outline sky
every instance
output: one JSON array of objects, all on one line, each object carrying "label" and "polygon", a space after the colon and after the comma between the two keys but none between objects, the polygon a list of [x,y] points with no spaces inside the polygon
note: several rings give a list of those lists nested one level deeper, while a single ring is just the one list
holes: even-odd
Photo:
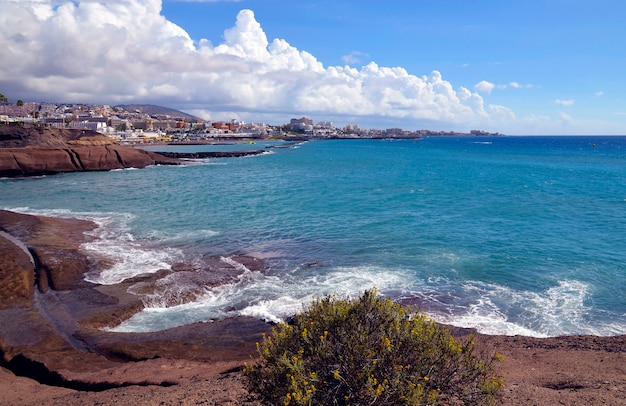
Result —
[{"label": "sky", "polygon": [[174,108],[214,121],[237,119],[247,122],[286,123],[292,118],[305,116],[317,121],[332,121],[337,127],[356,124],[363,128],[403,128],[409,130],[459,131],[482,130],[512,135],[626,135],[626,0],[395,0],[236,0],[0,0],[0,92],[13,101],[101,104],[156,104]]}]

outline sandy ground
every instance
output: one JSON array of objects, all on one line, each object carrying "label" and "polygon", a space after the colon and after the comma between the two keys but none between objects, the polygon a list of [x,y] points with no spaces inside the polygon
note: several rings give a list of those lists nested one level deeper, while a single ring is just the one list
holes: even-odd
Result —
[{"label": "sandy ground", "polygon": [[[626,405],[626,337],[601,338],[597,337],[568,337],[545,339],[522,337],[493,337],[479,336],[477,342],[494,348],[505,356],[505,361],[497,365],[497,371],[505,377],[505,387],[497,404],[507,405]],[[157,375],[172,386],[146,386],[136,385],[97,392],[79,391],[42,385],[28,378],[16,377],[5,369],[0,369],[0,405],[171,405],[259,405],[248,398],[241,370],[242,361],[202,363],[185,360],[159,359],[128,364],[99,374],[112,376],[119,375],[127,378]]]}]

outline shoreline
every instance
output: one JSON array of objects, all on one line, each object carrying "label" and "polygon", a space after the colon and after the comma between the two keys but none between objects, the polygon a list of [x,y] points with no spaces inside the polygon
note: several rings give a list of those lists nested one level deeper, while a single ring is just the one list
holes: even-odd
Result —
[{"label": "shoreline", "polygon": [[[154,282],[165,274],[193,270],[193,266],[179,262],[174,263],[171,270],[163,269],[156,272],[139,274],[117,283],[103,284],[86,280],[84,276],[110,266],[111,262],[106,253],[84,252],[81,245],[101,239],[92,232],[106,225],[98,223],[97,219],[82,218],[52,214],[31,214],[0,209],[0,236],[16,246],[26,255],[34,266],[44,265],[46,275],[40,272],[39,278],[48,278],[52,269],[47,264],[54,262],[51,255],[66,252],[77,252],[83,268],[77,269],[68,268],[68,258],[62,259],[66,262],[63,271],[55,276],[56,284],[60,284],[61,290],[70,291],[88,286],[93,289],[115,296],[130,296],[140,301],[141,294],[121,294],[120,291],[137,282]],[[594,337],[605,338],[618,337],[626,335],[575,334],[568,334],[553,336],[535,336],[520,334],[480,333],[471,327],[464,327],[445,324],[452,329],[471,331],[486,336],[503,336],[510,337],[517,336],[547,340],[565,337]],[[258,271],[263,269],[262,260],[244,255],[219,255],[206,260],[213,265],[222,257],[238,257],[247,266]],[[216,277],[210,282],[213,287],[227,282],[229,277],[236,277],[238,273],[234,272],[224,278]],[[46,283],[45,279],[34,283],[46,294],[48,287],[40,285]],[[402,303],[413,305],[414,299],[403,299]],[[228,273],[227,269],[221,268],[210,271]]]},{"label": "shoreline", "polygon": [[[101,239],[94,235],[93,231],[105,226],[95,219],[83,218],[53,214],[34,214],[0,209],[0,236],[19,248],[34,266],[43,265],[46,275],[42,273],[38,277],[43,278],[51,276],[50,271],[54,272],[54,267],[48,266],[53,258],[50,254],[55,254],[71,252],[78,253],[82,268],[74,269],[68,266],[74,258],[63,258],[64,264],[63,273],[58,273],[54,279],[62,288],[53,290],[75,290],[87,286],[91,289],[102,291],[115,296],[130,296],[138,299],[141,294],[119,294],[121,290],[132,284],[139,282],[153,282],[167,273],[182,272],[193,270],[193,266],[180,262],[173,263],[171,270],[163,269],[153,273],[142,273],[116,283],[103,284],[86,280],[85,275],[109,266],[111,262],[106,253],[84,252],[81,245]],[[470,331],[486,336],[525,337],[544,340],[573,337],[591,337],[606,338],[626,336],[625,334],[609,335],[578,333],[552,336],[534,336],[521,334],[481,333],[470,327],[464,327],[445,324],[452,329]],[[214,265],[222,257],[237,257],[247,266],[258,271],[263,269],[262,260],[245,255],[229,255],[225,254],[207,258]],[[228,279],[217,276],[210,284],[214,286],[226,283]],[[34,281],[45,294],[50,287],[40,285],[46,281]],[[405,299],[400,302],[409,305],[414,305],[414,299]],[[227,269],[210,269],[214,272],[227,272]],[[235,272],[227,277],[238,276]]]},{"label": "shoreline", "polygon": [[[140,396],[144,399],[164,399],[165,404],[174,404],[174,399],[186,399],[189,404],[200,403],[200,399],[248,405],[240,369],[244,361],[256,356],[255,342],[271,328],[267,323],[249,318],[228,319],[209,323],[199,323],[152,333],[108,333],[98,328],[117,320],[122,320],[142,308],[140,300],[126,291],[130,283],[152,283],[159,275],[141,276],[117,285],[94,285],[83,280],[83,274],[98,264],[98,258],[88,258],[80,249],[80,244],[90,238],[85,232],[93,230],[97,224],[84,220],[36,216],[0,211],[0,229],[22,243],[34,255],[39,271],[35,271],[26,253],[12,241],[0,235],[3,253],[0,263],[3,290],[0,294],[0,322],[3,327],[0,339],[0,393],[9,394],[0,398],[0,404],[87,404],[91,403],[114,404],[121,395]],[[545,338],[518,336],[490,336],[477,334],[476,343],[488,350],[496,350],[504,355],[505,361],[496,368],[506,377],[502,404],[590,404],[597,403],[618,404],[626,395],[626,336],[569,336]],[[38,376],[19,377],[20,368],[36,364],[43,368]],[[451,327],[456,336],[466,335],[470,330]],[[221,381],[209,394],[206,387]]]},{"label": "shoreline", "polygon": [[[102,290],[113,284],[112,290],[119,290],[116,286],[129,286],[135,283],[152,283],[170,273],[194,272],[200,269],[200,262],[209,268],[206,262],[221,263],[221,252],[230,252],[228,247],[220,246],[227,251],[212,250],[210,254],[205,255],[196,251],[179,247],[169,250],[171,236],[159,236],[152,239],[136,239],[131,233],[128,238],[119,236],[127,235],[128,222],[133,221],[134,215],[129,213],[79,212],[74,213],[64,210],[39,210],[26,207],[13,209],[23,214],[67,221],[85,221],[93,224],[85,236],[90,240],[85,244],[80,244],[81,250],[100,264],[117,272],[103,272],[103,278],[97,270],[89,269],[84,272],[84,281],[102,286],[97,289]],[[561,331],[553,334],[522,328],[510,328],[510,325],[501,323],[499,318],[493,319],[492,323],[472,324],[462,317],[454,318],[444,305],[427,301],[421,296],[410,296],[394,295],[395,291],[390,290],[382,294],[405,305],[416,307],[441,324],[474,330],[485,335],[524,336],[542,338],[585,335],[603,337],[610,337],[625,334],[616,329],[610,330],[604,327],[610,324],[596,324],[594,328],[579,328],[572,331]],[[217,276],[203,279],[193,276],[193,280],[185,279],[178,285],[173,279],[167,283],[168,290],[163,290],[149,299],[151,305],[145,307],[164,308],[196,302],[186,294],[195,295],[194,288],[188,289],[191,284],[203,283],[210,288],[229,283],[228,278],[222,279]],[[217,305],[214,310],[193,318],[191,322],[205,320],[214,320],[244,314],[259,318],[267,322],[276,322],[281,314],[288,314],[284,310],[280,313],[263,311],[259,312],[249,312],[241,311],[245,306],[236,308],[220,307],[227,311],[221,312]],[[180,326],[176,323],[155,323],[150,329],[143,329],[141,324],[151,317],[149,312],[117,330],[117,332],[140,332],[155,331]],[[159,305],[158,299],[173,294],[173,290],[176,286],[183,287],[184,302],[175,302],[169,299],[162,301],[163,305]],[[318,267],[318,262],[302,262],[293,262],[308,267]],[[114,327],[123,320],[117,317],[113,323],[103,323],[104,327]],[[289,296],[295,300],[301,299],[304,303],[311,296],[303,297]],[[220,274],[228,274],[225,269],[212,269]],[[129,313],[129,318],[142,309],[134,309]],[[246,286],[242,284],[244,288],[232,287],[238,291],[245,291]],[[219,302],[228,307],[228,300]],[[265,258],[262,252],[254,254]],[[127,278],[124,283],[120,283],[121,278]],[[247,252],[236,248],[235,252]],[[288,311],[296,311],[293,305]],[[134,270],[126,274],[125,269]],[[119,273],[120,277],[110,277]],[[178,241],[178,237],[174,236],[173,240]],[[125,247],[132,247],[127,252]],[[118,251],[124,254],[117,256]],[[223,255],[228,259],[231,255]],[[136,290],[141,294],[142,289]],[[114,259],[108,258],[113,255]]]}]

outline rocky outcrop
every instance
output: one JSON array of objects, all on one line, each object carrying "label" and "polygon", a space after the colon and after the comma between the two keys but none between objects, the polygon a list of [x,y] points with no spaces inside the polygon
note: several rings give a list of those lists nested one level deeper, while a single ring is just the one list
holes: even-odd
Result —
[{"label": "rocky outcrop", "polygon": [[0,126],[0,177],[21,177],[50,175],[68,172],[95,171],[104,171],[116,169],[137,168],[144,168],[151,165],[173,165],[181,163],[176,159],[166,157],[157,153],[120,145],[114,140],[102,134],[88,130],[62,129],[39,127],[25,128],[18,126]]},{"label": "rocky outcrop", "polygon": [[0,309],[8,308],[15,305],[30,306],[32,297],[34,290],[34,265],[31,261],[27,252],[26,252],[14,242],[10,235],[0,231],[0,272],[0,281],[2,281],[0,300]]},{"label": "rocky outcrop", "polygon": [[[210,363],[236,360],[241,363],[255,353],[255,344],[269,328],[267,324],[251,318],[237,318],[207,323],[199,323],[152,333],[115,333],[102,331],[99,327],[117,324],[143,308],[142,294],[138,292],[129,293],[129,287],[141,285],[147,294],[164,287],[156,281],[172,274],[203,284],[227,282],[241,272],[216,258],[207,260],[204,268],[198,269],[180,264],[175,269],[137,277],[116,285],[100,286],[83,281],[84,273],[106,264],[106,259],[87,256],[79,246],[90,238],[84,233],[97,227],[91,221],[34,216],[0,210],[0,369],[5,368],[17,375],[29,377],[44,384],[86,391],[95,391],[131,385],[172,385],[171,377],[158,367],[147,375],[143,373],[130,376],[126,371],[154,359],[171,359]],[[251,257],[232,256],[232,261],[254,270],[264,265]]]},{"label": "rocky outcrop", "polygon": [[[0,210],[0,237],[5,237],[0,243],[4,243],[0,263],[3,269],[4,277],[16,281],[20,281],[21,288],[14,291],[24,291],[23,297],[29,299],[33,292],[33,285],[37,286],[40,292],[45,293],[50,288],[61,290],[66,290],[74,288],[81,284],[85,270],[98,264],[98,258],[89,258],[78,250],[79,244],[71,241],[80,241],[85,239],[84,233],[92,230],[97,226],[90,221],[34,216]],[[0,297],[7,298],[11,296],[11,289],[3,282],[0,286]],[[11,259],[19,262],[21,271],[19,273],[9,271],[17,265],[11,265]],[[4,301],[0,299],[0,309]],[[11,302],[3,304],[8,306]]]},{"label": "rocky outcrop", "polygon": [[78,145],[62,147],[33,147],[0,149],[0,177],[20,177],[50,175],[68,172],[95,171],[104,171],[116,169],[135,168],[144,168],[151,165],[174,165],[180,163],[176,159],[165,157],[159,154],[135,148],[116,145],[93,145],[89,146]]},{"label": "rocky outcrop", "polygon": [[161,155],[172,158],[183,159],[197,159],[218,158],[241,157],[259,155],[267,151],[264,150],[240,150],[238,151],[212,151],[190,152],[160,152]]}]

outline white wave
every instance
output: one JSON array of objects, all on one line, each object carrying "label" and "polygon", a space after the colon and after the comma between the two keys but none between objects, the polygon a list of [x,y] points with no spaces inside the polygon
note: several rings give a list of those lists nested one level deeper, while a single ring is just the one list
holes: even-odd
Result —
[{"label": "white wave", "polygon": [[21,206],[19,207],[5,207],[4,210],[6,210],[24,214],[28,214],[38,216],[54,217],[65,218],[75,218],[82,219],[91,220],[97,216],[93,213],[88,213],[84,212],[80,213],[73,212],[67,209],[34,209],[27,206]]},{"label": "white wave", "polygon": [[119,283],[126,279],[143,274],[153,273],[163,269],[171,269],[171,263],[182,256],[181,252],[172,248],[149,248],[142,242],[138,242],[135,237],[129,230],[128,223],[134,216],[115,213],[115,216],[104,217],[93,219],[100,226],[91,233],[97,238],[93,241],[83,244],[81,248],[96,255],[100,255],[112,261],[112,266],[97,273],[90,273],[85,276],[85,280],[92,283],[109,285]]},{"label": "white wave", "polygon": [[232,258],[221,256],[220,259],[221,261],[226,263],[232,266],[236,269],[240,271],[247,272],[253,272],[243,264],[232,259]]},{"label": "white wave", "polygon": [[592,307],[586,304],[590,297],[590,288],[588,284],[579,281],[571,280],[558,281],[558,285],[550,288],[544,293],[536,295],[530,298],[530,303],[534,304],[534,308],[537,314],[541,318],[543,327],[540,329],[549,335],[555,335],[570,334],[575,331],[578,334],[597,334],[597,327],[590,326]]},{"label": "white wave", "polygon": [[[381,293],[390,290],[399,289],[407,279],[407,273],[401,270],[395,271],[380,267],[367,266],[334,268],[322,274],[310,269],[296,269],[285,275],[265,275],[259,272],[254,272],[247,269],[231,283],[205,289],[205,293],[192,302],[168,307],[155,307],[147,308],[119,325],[108,330],[119,332],[149,332],[173,327],[195,322],[206,321],[234,316],[250,316],[273,322],[277,322],[299,311],[317,297],[334,294],[340,297],[356,297],[365,290],[377,287]],[[236,262],[235,266],[244,266]]]},{"label": "white wave", "polygon": [[542,337],[578,334],[607,335],[626,334],[626,324],[612,323],[601,325],[595,324],[591,306],[587,304],[590,297],[589,284],[574,280],[564,280],[541,292],[521,291],[499,285],[476,282],[464,282],[462,300],[447,305],[448,312],[436,311],[428,315],[441,322],[461,327],[474,328],[478,331],[485,334],[520,335]]},{"label": "white wave", "polygon": [[594,326],[590,315],[591,307],[586,304],[589,294],[589,286],[583,282],[564,280],[541,292],[517,290],[500,285],[464,281],[456,283],[444,277],[435,277],[419,281],[411,271],[374,266],[337,267],[328,269],[311,268],[297,268],[282,275],[268,275],[251,271],[236,262],[233,266],[241,266],[243,273],[231,283],[205,289],[193,302],[171,306],[171,299],[165,303],[154,302],[148,308],[111,330],[122,332],[154,331],[196,322],[213,320],[236,316],[250,316],[272,322],[278,322],[299,311],[314,299],[328,295],[343,297],[356,297],[375,286],[381,294],[399,298],[418,299],[422,304],[426,314],[439,322],[474,329],[485,334],[521,335],[540,337],[574,334],[614,335],[626,333],[626,326],[617,322],[604,326]]},{"label": "white wave", "polygon": [[82,244],[81,248],[88,254],[104,258],[112,265],[100,272],[87,273],[84,279],[89,282],[100,284],[115,284],[134,276],[155,272],[162,269],[171,269],[171,263],[182,255],[179,251],[171,248],[151,248],[136,240],[128,225],[134,216],[127,213],[85,212],[75,212],[65,209],[32,209],[28,207],[6,209],[26,214],[65,218],[75,218],[93,221],[99,226],[87,234],[96,238],[92,241]]},{"label": "white wave", "polygon": [[[157,250],[148,250],[131,240],[124,242],[120,239],[115,241],[105,240],[99,240],[91,243],[83,244],[85,250],[101,255],[113,261],[113,265],[98,273],[90,273],[85,276],[85,280],[92,283],[105,285],[116,284],[138,275],[153,273],[163,269],[171,269],[171,263],[174,255],[170,249],[161,251]],[[120,250],[120,244],[124,245]]]},{"label": "white wave", "polygon": [[387,291],[401,289],[406,280],[406,274],[402,271],[391,271],[385,268],[368,266],[361,266],[357,267],[339,267],[325,275],[313,275],[300,279],[295,274],[287,287],[288,294],[277,294],[272,298],[262,299],[255,301],[239,312],[242,315],[257,317],[268,321],[277,322],[288,316],[300,311],[302,307],[317,298],[329,295],[336,295],[340,297],[357,297],[366,290],[376,287],[382,295]]},{"label": "white wave", "polygon": [[216,158],[195,158],[191,159],[183,158],[179,158],[185,162],[184,164],[172,166],[174,167],[181,168],[197,166],[208,166],[227,165],[227,162],[217,162],[212,160]]},{"label": "white wave", "polygon": [[161,242],[165,244],[172,243],[194,241],[202,241],[209,240],[221,234],[219,231],[208,229],[195,229],[191,231],[173,232],[166,230],[153,230],[147,233],[147,238]]},{"label": "white wave", "polygon": [[510,321],[506,315],[488,298],[481,298],[469,305],[464,313],[451,315],[450,314],[434,313],[426,312],[430,317],[441,323],[467,328],[472,328],[481,333],[492,335],[520,335],[538,337],[544,337],[548,336]]},{"label": "white wave", "polygon": [[[473,328],[484,334],[521,335],[543,337],[576,334],[613,335],[626,334],[626,315],[610,314],[600,317],[592,305],[591,285],[575,280],[562,280],[541,292],[514,289],[506,286],[475,281],[451,280],[444,276],[432,276],[421,280],[413,271],[376,266],[296,268],[281,275],[253,272],[225,256],[223,261],[241,269],[241,275],[230,283],[215,287],[206,287],[192,280],[185,282],[183,272],[162,292],[164,298],[152,297],[146,309],[112,330],[115,331],[153,331],[195,322],[241,315],[257,317],[274,323],[300,310],[315,297],[333,294],[343,297],[356,297],[366,290],[376,286],[380,293],[395,297],[419,299],[428,315],[440,322],[457,326]],[[133,218],[131,214],[109,213],[79,213],[64,209],[40,210],[23,207],[6,209],[31,214],[58,217],[80,218],[95,221],[99,226],[92,233],[97,239],[81,246],[86,252],[112,259],[113,265],[101,272],[87,275],[85,280],[101,284],[114,284],[134,276],[171,268],[171,264],[183,258],[183,253],[173,248],[152,248],[144,242],[138,242],[128,225]],[[443,252],[430,259],[435,262],[445,261],[451,267],[460,259],[457,255]],[[157,235],[158,242],[184,240],[190,237],[187,233]],[[217,234],[211,230],[201,230],[202,238],[210,238]],[[189,303],[189,292],[193,293],[193,301]]]},{"label": "white wave", "polygon": [[[377,286],[380,293],[408,297],[421,298],[428,309],[426,313],[436,321],[461,327],[476,328],[480,333],[491,334],[520,335],[542,337],[567,334],[572,332],[597,333],[586,321],[589,309],[584,303],[588,287],[583,283],[575,281],[561,281],[555,286],[543,292],[518,291],[502,286],[477,282],[464,282],[457,287],[445,278],[431,278],[427,281],[417,281],[408,271],[374,266],[358,266],[354,267],[340,267],[318,272],[314,270],[299,268],[283,275],[265,275],[245,269],[238,279],[232,283],[210,288],[195,301],[177,306],[147,309],[113,329],[113,331],[155,331],[149,329],[164,329],[192,322],[212,320],[233,316],[249,316],[273,322],[280,322],[284,317],[294,314],[317,297],[336,295],[340,297],[356,297],[366,290]],[[613,331],[623,331],[624,327],[612,326]],[[456,294],[445,293],[446,289],[457,290]],[[520,313],[519,317],[509,316]]]}]

